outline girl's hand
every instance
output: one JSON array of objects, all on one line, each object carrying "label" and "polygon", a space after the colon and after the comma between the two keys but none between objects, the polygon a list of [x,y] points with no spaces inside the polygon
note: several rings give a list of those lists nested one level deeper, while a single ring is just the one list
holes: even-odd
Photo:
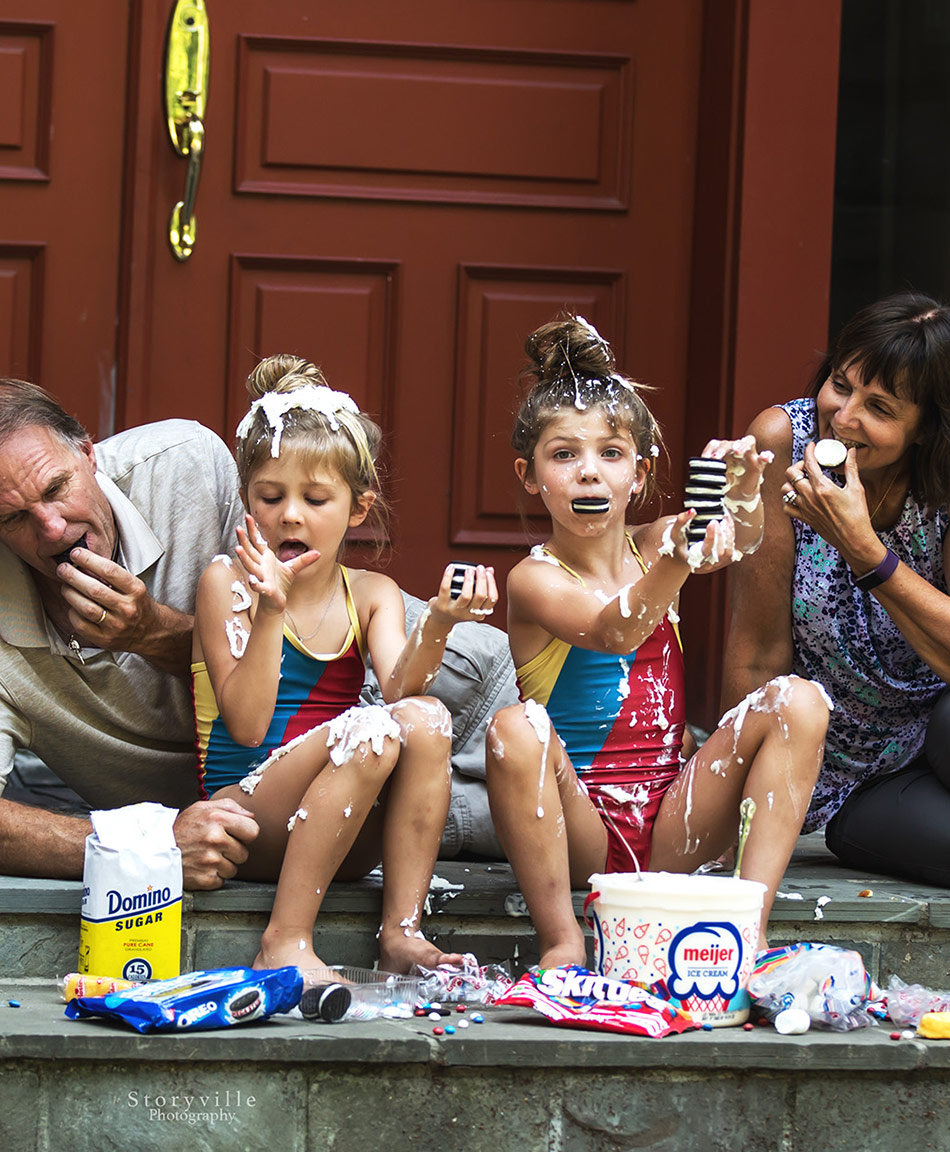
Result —
[{"label": "girl's hand", "polygon": [[767,465],[772,462],[774,455],[769,451],[757,452],[755,437],[748,435],[737,440],[710,440],[703,450],[702,455],[727,461],[727,486],[726,499],[747,501],[755,498],[761,485],[764,471]]},{"label": "girl's hand", "polygon": [[498,600],[498,594],[493,567],[478,566],[465,568],[465,574],[460,594],[455,599],[451,595],[451,585],[455,564],[451,562],[444,570],[438,593],[429,603],[431,613],[449,620],[452,624],[467,620],[483,620],[493,612]]},{"label": "girl's hand", "polygon": [[279,562],[260,532],[252,516],[246,513],[244,527],[238,526],[236,530],[238,541],[235,552],[248,574],[248,582],[258,595],[258,608],[266,612],[284,614],[289,592],[298,574],[317,560],[320,554],[312,549],[307,551],[287,562]]},{"label": "girl's hand", "polygon": [[843,555],[863,543],[872,543],[876,535],[872,526],[864,488],[859,478],[854,449],[849,449],[845,462],[845,485],[840,487],[825,475],[815,459],[813,443],[807,443],[804,461],[794,462],[786,471],[787,481],[782,488],[784,512],[790,517],[805,522]]},{"label": "girl's hand", "polygon": [[687,564],[692,572],[711,573],[733,563],[735,543],[735,524],[728,510],[721,519],[709,523],[702,539],[691,543],[687,537],[687,528],[695,513],[691,510],[687,510],[671,518],[664,529],[657,556],[668,556],[682,563]]},{"label": "girl's hand", "polygon": [[690,545],[687,560],[693,572],[706,574],[718,571],[732,564],[736,557],[735,544],[735,523],[731,514],[727,511],[720,520],[713,521],[708,524],[703,539]]}]

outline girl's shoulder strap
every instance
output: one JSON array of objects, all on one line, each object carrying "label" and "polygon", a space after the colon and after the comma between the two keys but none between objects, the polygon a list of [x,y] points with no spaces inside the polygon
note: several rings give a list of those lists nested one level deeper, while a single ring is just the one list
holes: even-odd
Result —
[{"label": "girl's shoulder strap", "polygon": [[343,565],[339,565],[344,585],[346,609],[351,626],[353,635],[356,640],[359,651],[364,660],[366,656],[364,638],[352,590],[350,578],[347,568]]},{"label": "girl's shoulder strap", "polygon": [[645,575],[648,569],[645,561],[637,546],[629,529],[625,531],[627,541],[634,556],[640,566]]},{"label": "girl's shoulder strap", "polygon": [[530,554],[533,558],[555,564],[577,580],[584,587],[584,580],[577,572],[550,552],[546,545],[537,545],[532,549]]}]

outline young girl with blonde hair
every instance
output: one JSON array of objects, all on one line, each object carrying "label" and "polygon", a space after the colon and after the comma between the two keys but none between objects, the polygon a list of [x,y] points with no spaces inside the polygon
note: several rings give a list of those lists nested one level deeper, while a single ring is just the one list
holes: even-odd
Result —
[{"label": "young girl with blonde hair", "polygon": [[[459,958],[441,953],[420,931],[420,920],[449,804],[451,721],[442,703],[422,695],[437,673],[452,625],[490,613],[498,597],[491,568],[468,569],[460,596],[451,597],[451,565],[407,641],[401,590],[382,573],[347,568],[339,562],[348,530],[369,521],[386,527],[375,461],[382,434],[346,394],[330,390],[317,367],[297,357],[275,356],[261,362],[247,383],[253,403],[238,428],[236,457],[247,518],[237,533],[236,561],[221,556],[204,572],[198,589],[193,664],[199,750],[204,787],[216,797],[231,797],[253,813],[261,830],[238,877],[277,882],[276,899],[255,966],[321,966],[313,946],[314,923],[331,880],[361,877],[382,860],[384,885],[379,951],[381,968],[398,973]],[[386,705],[358,707],[366,657],[371,656]]]}]

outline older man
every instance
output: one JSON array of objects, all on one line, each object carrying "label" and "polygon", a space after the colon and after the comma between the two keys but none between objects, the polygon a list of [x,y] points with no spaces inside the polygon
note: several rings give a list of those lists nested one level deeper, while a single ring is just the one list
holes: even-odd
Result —
[{"label": "older man", "polygon": [[[194,422],[173,420],[127,431],[94,446],[84,429],[46,391],[20,381],[0,379],[0,792],[19,749],[31,749],[92,807],[113,807],[148,799],[181,809],[175,826],[187,888],[214,888],[235,873],[258,829],[252,817],[232,801],[199,801],[189,671],[194,592],[200,573],[215,554],[230,551],[241,508],[232,456],[218,437]],[[0,799],[0,873],[62,877],[81,876],[88,821]]]}]

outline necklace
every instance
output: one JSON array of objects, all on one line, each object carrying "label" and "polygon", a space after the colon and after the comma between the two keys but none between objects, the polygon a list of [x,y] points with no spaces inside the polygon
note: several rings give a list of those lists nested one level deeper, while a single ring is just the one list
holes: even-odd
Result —
[{"label": "necklace", "polygon": [[301,634],[300,631],[289,610],[285,608],[285,613],[297,638],[302,641],[306,641],[314,637],[321,629],[328,615],[329,610],[335,599],[339,584],[338,580],[334,586],[322,616],[316,628],[306,636]]},{"label": "necklace", "polygon": [[894,485],[898,475],[896,472],[892,477],[883,495],[871,513],[869,518],[872,523],[874,518],[880,510],[890,493]]}]

